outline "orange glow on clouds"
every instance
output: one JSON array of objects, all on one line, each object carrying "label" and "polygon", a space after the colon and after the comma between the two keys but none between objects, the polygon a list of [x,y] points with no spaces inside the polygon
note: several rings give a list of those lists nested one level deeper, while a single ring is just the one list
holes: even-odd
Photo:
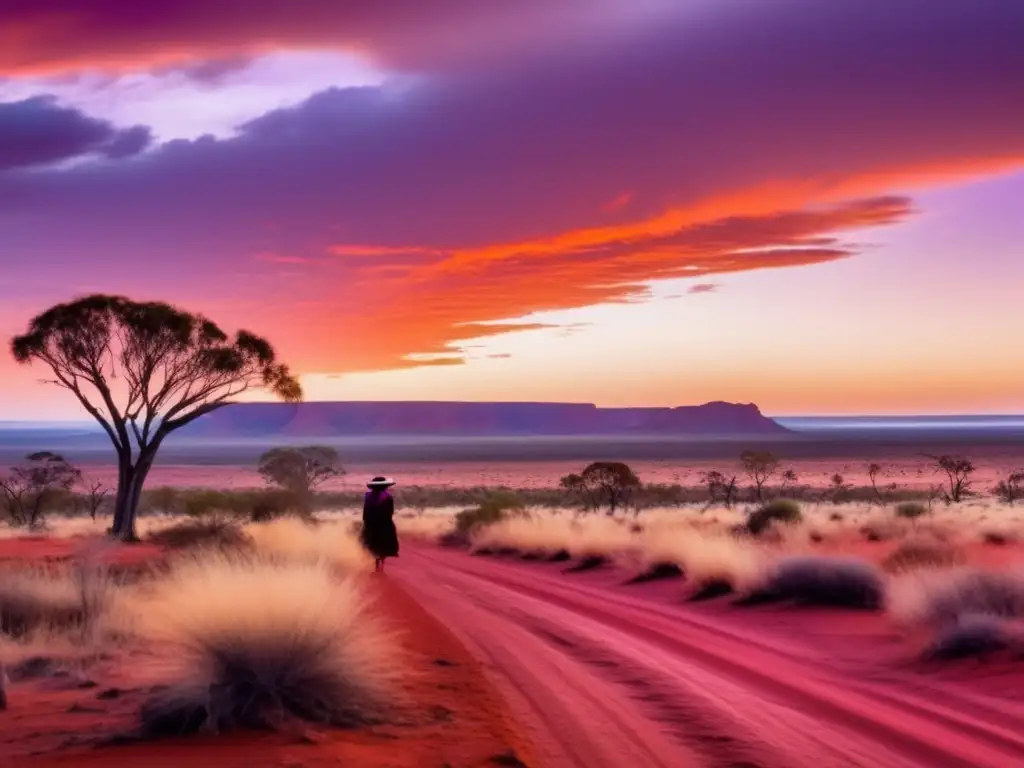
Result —
[{"label": "orange glow on clouds", "polygon": [[[708,219],[709,206],[697,212],[670,212],[651,221],[568,233],[548,240],[450,252],[444,256],[427,249],[408,249],[408,253],[425,255],[420,260],[398,265],[370,263],[349,276],[340,315],[334,308],[309,320],[309,332],[292,331],[300,339],[295,364],[304,371],[365,371],[423,365],[414,355],[452,353],[465,340],[535,327],[515,321],[533,313],[639,300],[647,294],[646,284],[652,280],[713,275],[761,269],[810,265],[841,259],[855,251],[832,234],[838,231],[892,224],[902,220],[911,213],[908,199],[881,197],[803,211],[773,211],[760,214]],[[343,246],[334,252],[374,253],[373,248]],[[334,351],[331,338],[344,338],[343,351]],[[765,212],[773,206],[766,202],[759,207]]]}]

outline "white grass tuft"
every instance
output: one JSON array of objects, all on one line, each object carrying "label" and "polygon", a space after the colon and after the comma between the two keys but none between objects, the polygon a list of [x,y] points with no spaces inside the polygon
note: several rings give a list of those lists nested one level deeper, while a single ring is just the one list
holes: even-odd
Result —
[{"label": "white grass tuft", "polygon": [[220,552],[181,559],[166,576],[136,597],[134,630],[167,660],[169,676],[176,684],[149,703],[142,714],[143,732],[152,735],[186,732],[204,727],[215,731],[235,727],[273,727],[293,719],[345,726],[384,718],[396,701],[398,681],[405,671],[397,639],[368,606],[366,597],[354,579],[341,580],[327,559],[300,561]]},{"label": "white grass tuft", "polygon": [[1024,617],[1024,571],[992,571],[970,568],[952,570],[919,571],[905,575],[891,582],[889,590],[889,611],[896,622],[905,625],[926,625],[941,626],[955,623],[964,615],[981,614],[1012,619]]},{"label": "white grass tuft", "polygon": [[0,631],[13,637],[39,632],[76,632],[83,634],[95,629],[110,608],[114,583],[109,571],[101,566],[83,563],[70,566],[7,568],[0,571]]},{"label": "white grass tuft", "polygon": [[325,562],[348,572],[367,571],[372,565],[372,557],[363,547],[355,531],[355,520],[311,524],[294,517],[284,517],[272,521],[247,525],[244,530],[253,541],[257,551],[263,555],[276,557],[295,562]]},{"label": "white grass tuft", "polygon": [[728,584],[737,590],[742,589],[756,580],[764,567],[767,557],[764,549],[756,544],[724,533],[702,533],[692,529],[680,528],[672,530],[653,531],[643,534],[640,541],[640,551],[645,564],[649,566],[659,563],[673,563],[682,569],[688,581],[697,585],[703,585],[713,582]]}]

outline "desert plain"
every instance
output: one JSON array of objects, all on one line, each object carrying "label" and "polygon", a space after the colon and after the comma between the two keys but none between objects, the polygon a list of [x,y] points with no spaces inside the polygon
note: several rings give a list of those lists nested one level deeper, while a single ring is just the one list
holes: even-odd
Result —
[{"label": "desert plain", "polygon": [[[11,766],[247,765],[556,766],[1009,766],[1024,758],[1024,700],[1019,693],[1024,660],[1024,503],[995,493],[999,479],[1014,475],[1014,449],[975,446],[976,464],[960,501],[949,498],[948,478],[930,459],[902,450],[779,460],[758,496],[741,463],[718,457],[630,461],[641,484],[618,509],[574,498],[558,481],[581,466],[574,460],[464,462],[396,461],[383,469],[401,481],[395,490],[401,553],[378,574],[358,541],[360,487],[380,465],[352,463],[318,489],[313,511],[254,522],[247,506],[266,489],[255,468],[239,463],[191,465],[177,461],[153,469],[135,545],[109,541],[103,511],[94,520],[67,500],[36,527],[0,527],[0,644],[6,707],[0,714],[0,757]],[[736,498],[725,501],[706,483],[710,472],[737,477]],[[100,483],[110,478],[110,467],[86,463],[82,476]]]}]

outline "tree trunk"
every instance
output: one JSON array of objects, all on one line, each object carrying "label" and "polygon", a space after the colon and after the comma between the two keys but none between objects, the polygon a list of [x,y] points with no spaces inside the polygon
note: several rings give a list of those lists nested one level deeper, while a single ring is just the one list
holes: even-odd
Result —
[{"label": "tree trunk", "polygon": [[123,541],[137,541],[136,522],[138,508],[144,483],[155,457],[155,450],[141,453],[133,467],[129,465],[124,473],[119,473],[119,477],[123,476],[126,480],[123,485],[119,482],[118,492],[115,507],[114,525],[112,529],[113,536]]},{"label": "tree trunk", "polygon": [[114,508],[114,515],[111,527],[109,531],[111,535],[117,537],[122,528],[126,505],[126,501],[132,476],[132,467],[128,456],[118,455],[118,480]]}]

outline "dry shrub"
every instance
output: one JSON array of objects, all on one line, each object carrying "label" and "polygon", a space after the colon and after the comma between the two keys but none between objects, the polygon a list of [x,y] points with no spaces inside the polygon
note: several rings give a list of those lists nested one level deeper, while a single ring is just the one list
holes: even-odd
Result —
[{"label": "dry shrub", "polygon": [[909,501],[898,504],[895,508],[894,512],[897,517],[909,520],[914,520],[929,513],[929,508],[924,504],[919,502]]},{"label": "dry shrub", "polygon": [[747,532],[754,536],[760,536],[777,524],[788,525],[799,524],[804,519],[798,503],[790,499],[776,499],[751,512],[747,519],[745,527]]},{"label": "dry shrub", "polygon": [[12,637],[19,637],[35,632],[60,632],[79,631],[84,634],[96,627],[111,605],[114,582],[108,570],[102,567],[86,564],[43,568],[7,569],[0,573],[0,631]]},{"label": "dry shrub", "polygon": [[452,517],[438,514],[428,515],[396,515],[395,520],[396,527],[399,537],[409,537],[436,542],[451,529],[453,522]]},{"label": "dry shrub", "polygon": [[548,558],[563,551],[576,558],[604,558],[608,560],[634,550],[639,542],[638,535],[633,533],[617,519],[601,516],[591,516],[575,519],[562,515],[538,513],[531,516],[510,517],[476,530],[472,535],[472,545],[475,553],[523,553]]},{"label": "dry shrub", "polygon": [[898,573],[926,568],[950,568],[964,563],[966,558],[962,551],[948,544],[939,541],[919,540],[911,540],[901,544],[881,562],[883,570],[890,573]]},{"label": "dry shrub", "polygon": [[563,572],[568,573],[575,573],[588,571],[603,567],[609,564],[610,560],[607,556],[600,554],[591,554],[583,557],[579,562],[568,568]]},{"label": "dry shrub", "polygon": [[925,650],[923,655],[925,659],[935,661],[982,657],[1002,651],[1013,650],[1018,652],[1024,648],[1024,641],[1019,630],[998,617],[982,614],[966,614],[958,617],[956,621],[940,629],[933,641]]},{"label": "dry shrub", "polygon": [[213,551],[177,562],[167,577],[155,583],[135,602],[135,632],[165,656],[172,685],[151,699],[141,712],[142,735],[152,736],[208,730],[276,727],[291,719],[343,726],[382,719],[394,704],[403,664],[396,638],[369,607],[364,594],[353,580],[340,580],[326,561],[303,562]]},{"label": "dry shrub", "polygon": [[170,549],[184,549],[192,547],[221,548],[244,548],[251,545],[251,540],[239,525],[231,521],[215,517],[203,519],[189,519],[155,531],[149,534],[148,541]]},{"label": "dry shrub", "polygon": [[267,522],[248,524],[244,531],[254,543],[256,551],[262,555],[300,563],[311,562],[325,562],[346,571],[366,571],[372,563],[372,558],[362,545],[357,535],[346,522],[339,521],[315,525],[296,517],[284,517]]},{"label": "dry shrub", "polygon": [[575,557],[585,558],[602,557],[611,559],[625,555],[634,551],[638,545],[639,537],[619,520],[605,516],[591,515],[578,520],[572,529],[573,535],[563,546]]},{"label": "dry shrub", "polygon": [[1024,574],[1014,571],[990,571],[975,569],[960,569],[951,571],[924,571],[908,575],[896,581],[891,587],[889,609],[895,619],[906,624],[925,624],[947,626],[958,621],[961,616],[982,614],[1006,618],[1024,618]]},{"label": "dry shrub", "polygon": [[877,610],[883,606],[885,599],[885,583],[881,573],[868,562],[856,558],[815,556],[794,556],[781,559],[765,572],[764,580],[737,603],[747,605],[781,601],[790,601],[803,605],[827,606]]},{"label": "dry shrub", "polygon": [[671,563],[677,565],[684,573],[688,581],[700,588],[709,583],[723,583],[739,589],[755,581],[760,573],[764,559],[762,549],[754,543],[725,534],[703,533],[688,528],[680,528],[675,530],[654,532],[640,539],[640,554],[648,568],[655,563]]},{"label": "dry shrub", "polygon": [[470,538],[479,530],[507,519],[525,515],[524,504],[516,494],[508,492],[500,492],[492,494],[481,502],[477,507],[463,510],[454,516],[454,529],[453,533]]},{"label": "dry shrub", "polygon": [[864,539],[871,542],[884,542],[899,538],[906,534],[906,526],[902,521],[881,519],[877,518],[870,520],[860,527],[859,532]]},{"label": "dry shrub", "polygon": [[1012,531],[1004,529],[991,528],[981,532],[981,538],[984,544],[995,546],[1005,546],[1019,542],[1019,537]]},{"label": "dry shrub", "polygon": [[626,582],[632,584],[648,583],[653,581],[675,579],[684,577],[684,573],[682,569],[678,564],[672,562],[658,561],[649,564],[642,570]]},{"label": "dry shrub", "polygon": [[577,535],[578,531],[570,518],[559,516],[538,515],[527,517],[523,516],[507,518],[488,526],[476,530],[471,537],[473,551],[499,551],[506,548],[524,552],[551,553],[568,546],[569,541]]}]

